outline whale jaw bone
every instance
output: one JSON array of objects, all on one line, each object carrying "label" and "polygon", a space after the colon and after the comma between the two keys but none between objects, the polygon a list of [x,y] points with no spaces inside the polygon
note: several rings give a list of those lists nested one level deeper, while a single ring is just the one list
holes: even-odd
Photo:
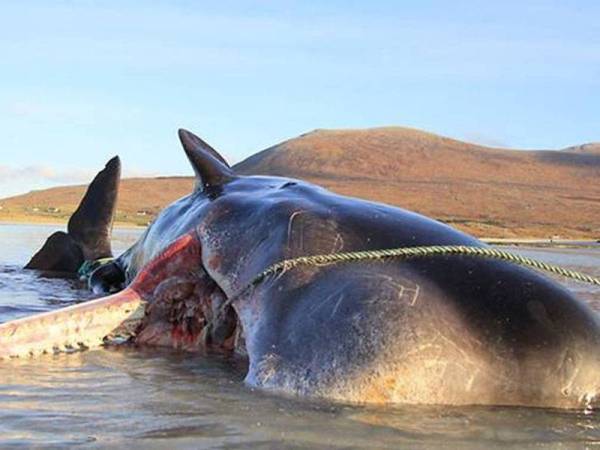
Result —
[{"label": "whale jaw bone", "polygon": [[11,321],[0,325],[0,359],[31,356],[47,353],[67,352],[82,349],[102,346],[110,336],[130,337],[144,316],[146,301],[134,290],[129,288],[117,294],[49,312]]},{"label": "whale jaw bone", "polygon": [[197,272],[201,271],[201,245],[196,233],[191,232],[181,236],[171,243],[139,272],[128,288],[116,294],[54,311],[8,322],[0,325],[0,359],[19,357],[98,347],[104,344],[107,338],[117,336],[132,337],[145,317],[146,306],[155,296],[156,291],[164,281],[181,274],[182,270]]}]

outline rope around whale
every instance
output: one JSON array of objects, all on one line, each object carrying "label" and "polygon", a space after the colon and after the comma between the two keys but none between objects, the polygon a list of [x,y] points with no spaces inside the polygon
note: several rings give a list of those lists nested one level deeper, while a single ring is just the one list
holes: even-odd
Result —
[{"label": "rope around whale", "polygon": [[270,275],[282,274],[299,266],[320,266],[332,264],[369,260],[379,260],[391,258],[398,258],[407,259],[432,256],[453,255],[463,255],[508,261],[515,264],[529,267],[578,281],[600,286],[600,278],[519,255],[494,248],[458,245],[450,246],[436,245],[438,246],[427,246],[405,247],[386,249],[314,255],[283,260],[269,266],[254,278],[239,291],[222,304],[210,321],[206,324],[206,328],[211,327],[227,308],[245,293]]},{"label": "rope around whale", "polygon": [[[212,320],[208,322],[206,326],[210,326],[219,318],[226,308],[245,293],[270,275],[281,274],[300,266],[320,266],[332,264],[371,260],[379,260],[391,258],[411,259],[421,257],[451,255],[463,255],[502,260],[529,267],[578,281],[600,286],[600,278],[512,253],[494,248],[458,245],[450,246],[436,245],[438,246],[422,246],[335,253],[300,257],[283,260],[269,266],[255,277],[236,294],[223,303],[216,313]],[[104,258],[103,260],[87,262],[80,270],[84,269],[89,272],[93,263],[96,267],[110,262],[113,258]]]},{"label": "rope around whale", "polygon": [[406,259],[419,257],[447,255],[466,255],[508,261],[516,264],[530,267],[579,281],[600,286],[600,278],[564,268],[559,266],[550,264],[502,250],[485,247],[454,245],[456,246],[422,246],[338,253],[299,257],[281,261],[270,266],[253,279],[242,292],[248,288],[257,284],[269,275],[287,271],[299,266],[318,266],[335,263],[368,260],[377,260],[387,258],[402,258]]},{"label": "rope around whale", "polygon": [[283,260],[269,266],[262,272],[256,276],[238,292],[221,305],[212,320],[207,323],[207,327],[212,325],[232,303],[267,277],[278,273],[282,274],[299,266],[321,266],[330,264],[370,260],[380,260],[390,258],[401,258],[406,259],[431,256],[452,255],[463,255],[508,261],[515,264],[529,267],[578,281],[600,286],[600,278],[533,259],[502,250],[486,247],[482,247],[458,245],[452,245],[446,246],[438,245],[436,246],[427,246],[405,247],[386,249],[314,255]]}]

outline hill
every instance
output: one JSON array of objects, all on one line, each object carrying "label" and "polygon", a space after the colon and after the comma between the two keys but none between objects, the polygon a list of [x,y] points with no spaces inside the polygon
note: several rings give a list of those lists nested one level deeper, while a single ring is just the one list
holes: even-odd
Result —
[{"label": "hill", "polygon": [[[191,192],[194,182],[193,177],[159,177],[155,178],[131,178],[122,180],[120,187],[116,220],[117,224],[146,226],[159,211],[174,200]],[[81,199],[87,187],[86,185],[78,185],[46,189],[0,200],[0,221],[66,223]]]},{"label": "hill", "polygon": [[337,192],[402,206],[439,219],[480,236],[497,237],[530,236],[535,237],[550,237],[556,235],[572,237],[598,237],[600,233],[600,144],[590,144],[558,151],[522,151],[483,147],[408,128],[392,127],[363,130],[318,130],[279,144],[252,156],[236,166],[237,172],[291,176],[319,183]]},{"label": "hill", "polygon": [[[559,151],[522,151],[484,147],[408,128],[390,127],[362,130],[316,130],[276,145],[252,156],[234,167],[241,174],[279,175],[305,179],[340,193],[393,204],[431,216],[479,236],[494,237],[526,237],[599,238],[600,232],[600,144],[588,144]],[[191,191],[191,178],[124,179],[120,196],[118,220],[142,225],[167,203]],[[0,202],[4,209],[0,214],[19,212],[23,214],[67,217],[82,194],[84,187],[66,187],[31,193]],[[48,207],[59,208],[61,213],[48,212]]]}]

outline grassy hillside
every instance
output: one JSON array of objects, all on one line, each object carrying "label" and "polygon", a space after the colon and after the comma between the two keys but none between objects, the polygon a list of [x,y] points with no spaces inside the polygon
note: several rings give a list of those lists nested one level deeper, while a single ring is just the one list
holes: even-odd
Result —
[{"label": "grassy hillside", "polygon": [[[117,223],[143,226],[147,225],[162,208],[174,200],[191,192],[194,182],[193,177],[161,177],[157,178],[134,178],[122,180],[119,193],[118,207],[116,219]],[[27,194],[0,200],[0,221],[65,223],[76,208],[84,193],[87,185],[59,187],[37,191],[33,191]]]},{"label": "grassy hillside", "polygon": [[524,151],[486,148],[412,129],[395,127],[363,130],[318,130],[279,144],[247,159],[235,168],[241,173],[283,175],[303,178],[323,185],[337,192],[401,206],[439,219],[480,236],[497,237],[550,237],[557,235],[564,237],[600,237],[600,144],[590,144],[560,151]]},{"label": "grassy hillside", "polygon": [[[600,232],[600,144],[587,144],[559,151],[523,151],[487,148],[408,128],[391,127],[362,130],[317,130],[284,142],[254,155],[236,166],[236,171],[242,174],[278,175],[306,179],[340,193],[393,204],[431,216],[479,236],[494,237],[526,237],[599,238]],[[117,219],[122,222],[144,225],[165,205],[191,191],[193,182],[190,177],[173,178],[127,179],[122,182]],[[1,200],[0,220],[65,220],[74,209],[84,190],[83,186],[56,188]]]}]

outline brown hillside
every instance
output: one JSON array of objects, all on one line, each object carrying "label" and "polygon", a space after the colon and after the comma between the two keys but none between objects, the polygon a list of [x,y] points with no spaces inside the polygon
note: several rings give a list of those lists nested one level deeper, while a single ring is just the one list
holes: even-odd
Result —
[{"label": "brown hillside", "polygon": [[[239,173],[290,176],[317,183],[337,192],[405,207],[445,221],[480,236],[495,237],[547,237],[600,238],[600,144],[588,144],[559,151],[521,151],[487,148],[411,129],[395,127],[363,130],[318,130],[284,142],[261,152],[234,166]],[[192,178],[125,179],[121,186],[118,220],[143,225],[166,204],[190,192],[192,187]],[[83,187],[66,187],[35,192],[1,201],[0,219],[25,213],[30,217],[67,218],[83,194]],[[60,212],[48,212],[48,208],[59,208]]]},{"label": "brown hillside", "polygon": [[[119,193],[117,216],[117,222],[145,226],[163,208],[174,200],[190,193],[194,183],[192,177],[161,177],[157,178],[134,178],[122,180]],[[0,200],[0,220],[66,222],[77,206],[83,195],[87,186],[66,186],[31,192],[27,194]]]},{"label": "brown hillside", "polygon": [[600,155],[600,143],[589,143],[581,145],[578,146],[570,147],[564,150],[566,152],[571,152],[583,154],[591,154]]},{"label": "brown hillside", "polygon": [[487,148],[407,128],[394,127],[363,130],[318,130],[280,144],[254,155],[236,166],[237,171],[244,174],[282,175],[306,179],[343,194],[366,198],[408,208],[453,224],[480,236],[497,237],[549,237],[557,235],[564,237],[599,237],[600,231],[600,144],[591,144],[561,151],[522,151]]}]

